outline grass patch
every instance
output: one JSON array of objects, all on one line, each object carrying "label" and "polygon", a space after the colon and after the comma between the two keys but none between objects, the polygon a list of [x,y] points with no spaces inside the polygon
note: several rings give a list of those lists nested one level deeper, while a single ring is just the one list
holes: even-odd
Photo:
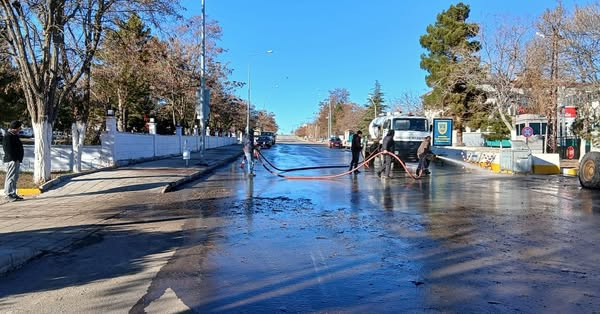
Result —
[{"label": "grass patch", "polygon": [[[24,188],[39,188],[39,186],[34,183],[33,180],[33,173],[29,172],[21,172],[17,183],[17,188],[23,189]],[[54,179],[62,175],[68,174],[72,172],[52,172],[51,175],[51,179]],[[0,171],[0,185],[2,189],[4,188],[5,178],[5,172]]]}]

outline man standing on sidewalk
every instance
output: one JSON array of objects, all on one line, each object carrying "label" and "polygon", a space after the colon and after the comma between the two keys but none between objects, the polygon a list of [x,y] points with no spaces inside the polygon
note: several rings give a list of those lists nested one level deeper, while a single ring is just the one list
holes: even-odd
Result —
[{"label": "man standing on sidewalk", "polygon": [[20,200],[24,199],[17,194],[17,184],[20,168],[24,155],[24,151],[22,143],[18,135],[22,125],[20,121],[12,121],[10,127],[3,140],[3,145],[4,155],[3,160],[6,167],[6,173],[4,189],[6,199],[10,202]]}]

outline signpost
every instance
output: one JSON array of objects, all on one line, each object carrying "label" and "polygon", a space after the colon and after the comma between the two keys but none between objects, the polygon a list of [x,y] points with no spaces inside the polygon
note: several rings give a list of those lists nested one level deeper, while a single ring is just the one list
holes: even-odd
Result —
[{"label": "signpost", "polygon": [[528,141],[529,137],[533,136],[534,134],[534,132],[532,128],[528,126],[527,126],[522,129],[521,133],[526,139],[526,143],[528,146]]},{"label": "signpost", "polygon": [[452,146],[452,141],[453,119],[433,119],[433,146]]}]

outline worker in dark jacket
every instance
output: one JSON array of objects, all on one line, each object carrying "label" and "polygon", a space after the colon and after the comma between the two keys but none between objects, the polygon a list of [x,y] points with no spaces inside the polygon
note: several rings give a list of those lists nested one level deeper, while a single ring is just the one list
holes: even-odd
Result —
[{"label": "worker in dark jacket", "polygon": [[249,176],[255,176],[254,167],[254,139],[253,132],[254,132],[251,128],[247,135],[246,136],[243,143],[243,150],[245,158],[245,162],[247,166],[247,171]]},{"label": "worker in dark jacket", "polygon": [[428,169],[430,163],[430,159],[433,154],[430,148],[431,146],[431,136],[426,136],[420,145],[417,151],[417,156],[419,161],[417,169],[416,174],[419,175],[421,170],[426,174],[430,173]]},{"label": "worker in dark jacket", "polygon": [[[382,152],[388,152],[393,153],[394,151],[395,143],[393,138],[394,136],[394,130],[390,129],[382,141]],[[384,178],[391,178],[391,170],[392,156],[385,154],[384,157],[384,168],[377,172],[378,176],[381,176],[381,173],[385,171],[385,175]]]},{"label": "worker in dark jacket", "polygon": [[[351,170],[358,167],[358,164],[360,153],[362,149],[361,136],[362,138],[362,131],[359,130],[353,137],[351,144],[352,159],[351,162],[349,170]],[[357,168],[354,172],[356,174],[360,172]]]},{"label": "worker in dark jacket", "polygon": [[17,194],[17,184],[20,168],[20,164],[22,163],[24,155],[24,151],[22,143],[18,135],[22,125],[20,121],[12,121],[9,129],[6,133],[3,140],[3,147],[4,155],[3,160],[6,171],[5,183],[4,187],[5,197],[8,201],[14,201],[21,200],[24,199]]}]

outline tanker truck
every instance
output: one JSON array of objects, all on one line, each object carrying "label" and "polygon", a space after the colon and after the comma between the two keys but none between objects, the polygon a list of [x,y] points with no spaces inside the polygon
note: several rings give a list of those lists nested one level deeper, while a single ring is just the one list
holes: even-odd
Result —
[{"label": "tanker truck", "polygon": [[372,120],[369,125],[369,133],[371,141],[373,141],[373,145],[368,146],[366,150],[367,156],[378,147],[379,144],[390,129],[394,130],[394,139],[395,145],[393,153],[404,160],[410,159],[417,160],[417,151],[419,146],[426,136],[430,135],[430,127],[429,120],[423,116],[415,116],[411,114],[391,113],[380,116]]}]

